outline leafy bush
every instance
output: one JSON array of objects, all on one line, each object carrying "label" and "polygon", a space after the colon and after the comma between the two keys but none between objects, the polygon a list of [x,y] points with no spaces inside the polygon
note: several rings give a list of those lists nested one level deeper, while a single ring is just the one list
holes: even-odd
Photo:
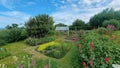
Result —
[{"label": "leafy bush", "polygon": [[9,42],[13,42],[22,40],[28,37],[27,33],[24,29],[18,28],[11,28],[13,29],[9,29],[8,32],[7,41]]},{"label": "leafy bush", "polygon": [[108,32],[109,31],[105,28],[101,27],[97,29],[97,33],[102,34],[107,34]]},{"label": "leafy bush", "polygon": [[54,30],[50,30],[49,32],[48,30],[48,36],[52,36],[55,35],[55,31]]},{"label": "leafy bush", "polygon": [[45,43],[50,42],[56,39],[54,38],[56,37],[50,36],[52,37],[46,37],[38,39],[36,38],[29,38],[25,40],[26,44],[33,46]]},{"label": "leafy bush", "polygon": [[0,30],[0,45],[4,45],[7,44],[7,34],[8,36],[7,32],[9,31],[5,30]]},{"label": "leafy bush", "polygon": [[112,20],[105,20],[102,25],[102,26],[107,27],[108,25],[112,25],[115,26],[116,29],[119,29],[120,27],[119,21],[114,19],[110,19]]},{"label": "leafy bush", "polygon": [[45,37],[38,39],[38,44],[41,44],[53,41],[55,40],[55,37],[53,36],[48,36],[50,37]]},{"label": "leafy bush", "polygon": [[112,64],[116,63],[119,64],[120,64],[120,58],[118,53],[120,52],[120,48],[118,48],[118,45],[114,44],[111,40],[107,38],[102,35],[100,35],[94,32],[89,32],[91,33],[86,34],[83,36],[82,37],[82,38],[78,43],[77,45],[79,50],[78,53],[79,51],[79,60],[80,66],[84,68],[84,67],[95,68],[112,68]]},{"label": "leafy bush", "polygon": [[34,38],[29,38],[25,40],[26,44],[33,46],[39,45],[38,44],[38,39]]},{"label": "leafy bush", "polygon": [[28,36],[28,34],[26,30],[24,29],[23,28],[21,32],[21,36],[20,40],[23,40],[27,38]]},{"label": "leafy bush", "polygon": [[64,57],[69,50],[71,49],[72,45],[72,43],[65,41],[66,42],[62,42],[62,43],[57,45],[49,46],[45,49],[42,51],[41,52],[46,55],[51,57],[59,59],[60,58]]}]

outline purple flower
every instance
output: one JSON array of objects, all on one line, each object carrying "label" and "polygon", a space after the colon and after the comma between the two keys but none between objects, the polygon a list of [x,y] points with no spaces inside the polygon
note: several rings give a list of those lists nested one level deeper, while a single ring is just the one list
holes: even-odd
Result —
[{"label": "purple flower", "polygon": [[21,65],[20,63],[19,68],[22,68],[22,64]]},{"label": "purple flower", "polygon": [[36,60],[32,59],[32,65],[34,66],[36,62],[34,61]]}]

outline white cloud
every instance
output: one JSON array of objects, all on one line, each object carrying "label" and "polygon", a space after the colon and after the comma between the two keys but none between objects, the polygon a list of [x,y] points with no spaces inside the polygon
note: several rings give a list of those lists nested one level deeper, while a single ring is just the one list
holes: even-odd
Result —
[{"label": "white cloud", "polygon": [[[2,25],[4,27],[7,25],[5,24],[10,24],[15,23],[19,24],[23,23],[29,19],[30,15],[26,14],[22,12],[16,11],[9,11],[5,12],[0,12],[0,27]],[[4,25],[1,24],[5,23],[4,24]]]},{"label": "white cloud", "polygon": [[113,0],[112,2],[107,5],[107,7],[111,7],[115,9],[116,10],[120,10],[120,0]]},{"label": "white cloud", "polygon": [[[72,22],[78,18],[79,19],[81,19],[85,21],[86,22],[88,22],[91,17],[107,8],[111,8],[112,7],[117,10],[120,10],[120,3],[119,5],[120,1],[120,0],[111,0],[113,1],[109,0],[73,0],[75,1],[71,0],[66,0],[67,2],[67,4],[63,5],[58,4],[60,5],[60,7],[57,7],[58,9],[59,10],[50,15],[53,16],[56,23],[61,23],[59,22],[64,23],[68,25],[72,24]],[[55,3],[57,4],[59,3],[57,3]]]},{"label": "white cloud", "polygon": [[35,5],[37,3],[35,2],[27,2],[28,5]]},{"label": "white cloud", "polygon": [[90,13],[92,14],[85,13],[87,14],[77,13],[75,13],[70,11],[60,12],[61,11],[57,12],[51,15],[51,17],[52,15],[56,23],[55,24],[59,23],[63,23],[69,25],[71,25],[73,21],[77,19],[81,19],[85,21],[86,22],[88,22],[89,18],[95,14]]},{"label": "white cloud", "polygon": [[0,0],[0,4],[1,4],[6,8],[10,9],[11,10],[14,8],[13,3],[12,1],[14,0]]}]

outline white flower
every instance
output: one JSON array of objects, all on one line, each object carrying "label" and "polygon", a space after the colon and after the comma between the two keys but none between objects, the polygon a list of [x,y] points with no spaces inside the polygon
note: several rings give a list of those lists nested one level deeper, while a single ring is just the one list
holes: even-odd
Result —
[{"label": "white flower", "polygon": [[3,63],[2,68],[5,68],[5,64],[4,65]]},{"label": "white flower", "polygon": [[18,58],[15,56],[13,56],[13,58],[16,62]]}]

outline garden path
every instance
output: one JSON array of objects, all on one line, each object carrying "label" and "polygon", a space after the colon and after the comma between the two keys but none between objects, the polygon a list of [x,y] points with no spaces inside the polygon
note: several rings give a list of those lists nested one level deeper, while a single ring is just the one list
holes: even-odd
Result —
[{"label": "garden path", "polygon": [[30,46],[26,48],[25,47],[24,51],[30,53],[28,54],[32,54],[32,58],[39,58],[46,59],[48,57],[44,55],[39,52],[36,51],[36,50],[38,46]]}]

